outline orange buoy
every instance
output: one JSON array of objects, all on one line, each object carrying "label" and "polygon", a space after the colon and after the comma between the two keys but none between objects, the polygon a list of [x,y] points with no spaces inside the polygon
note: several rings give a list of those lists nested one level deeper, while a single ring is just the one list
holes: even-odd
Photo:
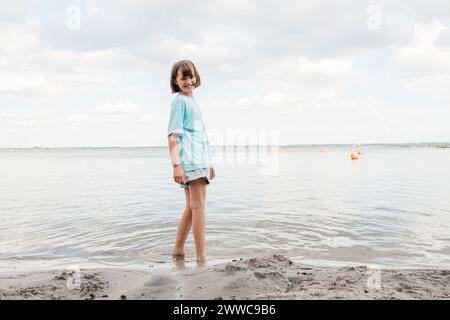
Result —
[{"label": "orange buoy", "polygon": [[359,153],[355,152],[351,154],[351,159],[354,160],[358,160],[359,158],[358,154]]}]

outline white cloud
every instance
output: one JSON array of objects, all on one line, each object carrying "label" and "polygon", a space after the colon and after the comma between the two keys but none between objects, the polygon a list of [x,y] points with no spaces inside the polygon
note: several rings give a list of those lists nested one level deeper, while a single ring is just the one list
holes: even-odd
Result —
[{"label": "white cloud", "polygon": [[247,80],[249,82],[256,80],[263,80],[268,91],[273,91],[274,88],[286,92],[297,92],[306,88],[316,90],[340,81],[344,81],[353,75],[353,67],[351,59],[332,59],[328,58],[322,59],[309,59],[300,55],[299,57],[289,57],[262,62],[258,64],[265,66],[262,68],[258,68],[248,73],[249,76]]},{"label": "white cloud", "polygon": [[168,119],[167,119],[161,115],[155,114],[143,114],[139,116],[139,120],[144,123],[153,123],[157,122],[168,121]]},{"label": "white cloud", "polygon": [[413,45],[402,47],[399,52],[400,56],[404,62],[408,64],[409,68],[409,75],[418,75],[423,74],[428,75],[431,73],[437,74],[445,72],[450,72],[450,50],[439,49],[435,46],[434,42],[445,28],[444,24],[438,21],[427,23],[415,23],[415,36]]},{"label": "white cloud", "polygon": [[138,58],[131,52],[125,48],[108,48],[104,50],[82,51],[54,48],[43,32],[43,23],[34,18],[23,17],[19,19],[0,21],[0,92],[25,97],[33,97],[35,103],[58,102],[73,100],[73,96],[82,93],[86,96],[93,96],[101,88],[119,86],[125,87],[135,85],[136,81],[126,81],[123,77],[124,71],[138,79],[146,69],[150,73],[156,65]]},{"label": "white cloud", "polygon": [[409,91],[415,93],[431,93],[440,98],[444,96],[450,97],[450,74],[441,74],[439,75],[425,76],[409,79],[404,81],[405,88]]},{"label": "white cloud", "polygon": [[95,119],[92,115],[88,114],[72,114],[68,116],[67,116],[65,120],[69,123],[83,124],[96,122],[95,121]]},{"label": "white cloud", "polygon": [[0,116],[0,122],[1,122],[8,126],[17,127],[41,127],[54,125],[58,123],[56,117],[50,114],[40,113],[23,113],[25,114],[17,113],[2,113]]},{"label": "white cloud", "polygon": [[47,124],[48,122],[41,120],[16,120],[18,121],[13,121],[9,123],[9,125],[19,127],[41,127]]},{"label": "white cloud", "polygon": [[450,50],[436,47],[434,42],[446,28],[441,21],[435,21],[426,23],[415,23],[415,37],[412,45],[401,48],[399,52],[400,58],[400,65],[397,74],[401,79],[404,86],[409,92],[416,93],[430,93],[440,98],[444,96],[450,97],[450,93],[448,89],[450,86]]},{"label": "white cloud", "polygon": [[347,76],[351,73],[352,69],[352,63],[350,59],[324,59],[316,61],[312,61],[303,57],[299,57],[297,61],[297,69],[300,73],[313,74],[318,74],[327,76],[342,77]]},{"label": "white cloud", "polygon": [[[374,3],[369,1],[353,2],[349,0],[304,2],[257,0],[236,1],[231,7],[225,0],[189,2],[132,0],[125,7],[121,1],[90,0],[86,5],[81,4],[81,30],[68,30],[66,6],[55,2],[18,1],[7,5],[0,2],[0,136],[10,145],[27,143],[48,145],[109,145],[121,143],[128,145],[166,145],[164,132],[168,120],[171,96],[168,81],[171,66],[177,60],[187,58],[193,60],[201,72],[203,84],[195,93],[207,120],[207,127],[224,130],[228,127],[278,127],[291,133],[285,143],[331,142],[368,141],[384,138],[398,141],[409,136],[418,138],[450,139],[450,127],[441,124],[443,118],[450,116],[449,95],[450,55],[448,41],[450,14],[445,0],[379,2],[381,21],[380,30],[367,29],[367,7]],[[421,114],[422,124],[408,118],[410,113]],[[44,135],[32,135],[35,127],[48,130]],[[426,116],[438,108],[441,117]],[[388,119],[396,118],[391,128]]]},{"label": "white cloud", "polygon": [[39,41],[40,41],[39,34],[39,29],[41,25],[39,21],[35,19],[30,18],[26,18],[18,24],[18,22],[4,21],[0,21],[0,52],[12,53],[12,54],[26,50],[32,50],[40,46]]},{"label": "white cloud", "polygon": [[110,115],[125,114],[136,113],[140,111],[140,107],[133,102],[129,101],[117,101],[119,102],[108,103],[102,104],[95,107],[95,113],[103,115]]}]

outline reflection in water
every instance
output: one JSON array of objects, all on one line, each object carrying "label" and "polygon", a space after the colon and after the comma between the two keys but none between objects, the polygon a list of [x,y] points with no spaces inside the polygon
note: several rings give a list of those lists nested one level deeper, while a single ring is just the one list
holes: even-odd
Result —
[{"label": "reflection in water", "polygon": [[185,261],[185,257],[183,256],[173,256],[173,259],[172,259],[175,266],[178,270],[184,270],[186,267]]}]

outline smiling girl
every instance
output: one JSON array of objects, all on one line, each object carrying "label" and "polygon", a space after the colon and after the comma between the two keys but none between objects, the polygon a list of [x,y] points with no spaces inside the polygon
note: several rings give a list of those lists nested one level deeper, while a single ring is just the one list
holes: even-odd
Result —
[{"label": "smiling girl", "polygon": [[200,108],[193,96],[193,90],[201,85],[200,76],[194,64],[188,60],[183,60],[173,64],[170,81],[172,93],[178,93],[172,103],[168,131],[168,138],[169,150],[173,168],[173,179],[184,189],[186,202],[184,212],[179,222],[176,239],[172,255],[176,257],[184,257],[185,253],[184,248],[185,242],[192,226],[194,236],[196,252],[196,258],[198,262],[205,261],[205,211],[206,187],[215,176],[215,171],[211,164],[211,154],[205,126]]}]

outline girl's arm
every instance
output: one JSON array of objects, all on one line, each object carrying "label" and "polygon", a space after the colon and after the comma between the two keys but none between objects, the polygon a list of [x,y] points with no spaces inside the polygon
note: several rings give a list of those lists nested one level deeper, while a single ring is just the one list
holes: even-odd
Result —
[{"label": "girl's arm", "polygon": [[184,172],[181,166],[179,157],[178,144],[176,137],[172,134],[170,134],[168,138],[169,150],[173,168],[173,174],[175,182],[184,184]]}]

